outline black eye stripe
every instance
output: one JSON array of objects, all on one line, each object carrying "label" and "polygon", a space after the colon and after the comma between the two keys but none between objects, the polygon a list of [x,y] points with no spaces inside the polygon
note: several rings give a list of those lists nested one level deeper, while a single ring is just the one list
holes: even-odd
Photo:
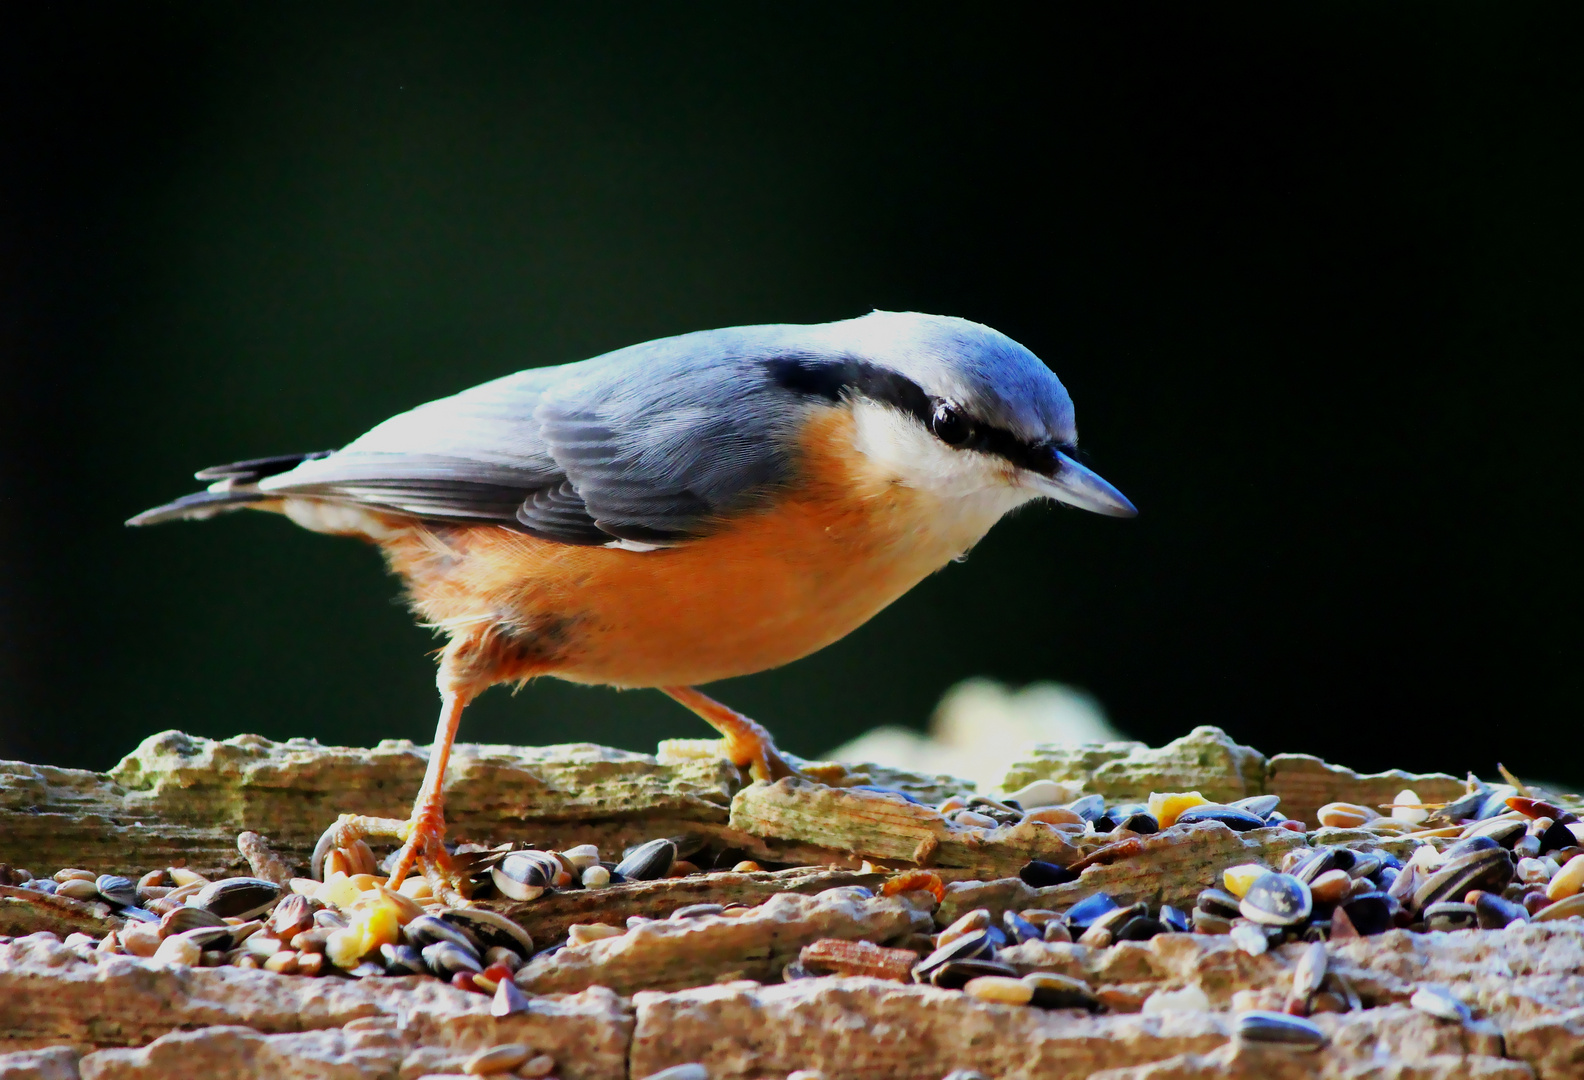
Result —
[{"label": "black eye stripe", "polygon": [[847,393],[855,393],[892,406],[916,418],[927,426],[936,403],[916,383],[896,373],[859,360],[828,361],[794,357],[780,357],[767,362],[773,381],[786,388],[837,402]]},{"label": "black eye stripe", "polygon": [[1031,443],[1002,428],[983,423],[969,416],[960,404],[929,396],[913,381],[897,373],[857,359],[837,361],[800,357],[779,357],[766,362],[773,380],[782,387],[836,402],[853,393],[891,406],[917,419],[926,429],[934,432],[936,411],[944,404],[960,410],[970,426],[966,438],[956,443],[941,440],[955,449],[972,449],[998,456],[1019,467],[1051,477],[1059,468],[1058,451],[1073,449],[1049,443]]}]

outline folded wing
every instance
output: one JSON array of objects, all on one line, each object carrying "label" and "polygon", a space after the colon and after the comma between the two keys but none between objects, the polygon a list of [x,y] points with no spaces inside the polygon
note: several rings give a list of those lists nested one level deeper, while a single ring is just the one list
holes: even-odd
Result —
[{"label": "folded wing", "polygon": [[[588,545],[625,541],[664,545],[705,534],[718,520],[763,496],[790,475],[792,438],[806,403],[770,377],[766,359],[785,350],[789,327],[757,327],[693,334],[639,345],[581,363],[522,372],[416,408],[384,422],[343,449],[257,480],[257,491],[268,496],[301,495],[360,504],[439,522],[493,523],[562,543]],[[208,474],[226,476],[225,466]]]}]

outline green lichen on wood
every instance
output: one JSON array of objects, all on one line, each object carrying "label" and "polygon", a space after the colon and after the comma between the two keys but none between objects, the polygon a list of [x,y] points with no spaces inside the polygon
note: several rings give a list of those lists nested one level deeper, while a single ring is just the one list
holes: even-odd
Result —
[{"label": "green lichen on wood", "polygon": [[1258,751],[1235,742],[1217,727],[1203,726],[1157,750],[1138,742],[1067,747],[1050,745],[1036,746],[1031,758],[1012,766],[1002,787],[1010,792],[1040,778],[1083,783],[1087,791],[1098,793],[1113,801],[1141,800],[1153,792],[1197,790],[1213,801],[1233,801],[1264,792],[1266,759]]},{"label": "green lichen on wood", "polygon": [[1366,775],[1307,754],[1281,754],[1268,758],[1255,749],[1238,743],[1218,727],[1202,726],[1158,749],[1134,742],[1073,746],[1042,745],[1010,768],[1002,787],[1009,792],[1040,778],[1076,783],[1113,801],[1143,801],[1152,792],[1198,791],[1212,801],[1229,802],[1259,794],[1279,795],[1285,815],[1313,824],[1318,807],[1337,800],[1376,806],[1389,803],[1401,789],[1411,789],[1426,802],[1447,801],[1465,792],[1465,782],[1447,774],[1406,772],[1401,769]]}]

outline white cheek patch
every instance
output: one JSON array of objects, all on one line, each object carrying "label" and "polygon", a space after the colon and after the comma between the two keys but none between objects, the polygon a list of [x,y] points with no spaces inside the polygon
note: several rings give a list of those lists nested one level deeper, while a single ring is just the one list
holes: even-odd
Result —
[{"label": "white cheek patch", "polygon": [[858,398],[852,405],[855,424],[855,448],[881,470],[891,473],[898,482],[946,498],[963,498],[990,490],[1005,490],[1017,487],[1016,470],[995,456],[971,450],[956,450],[944,444],[917,421],[893,408]]},{"label": "white cheek patch", "polygon": [[1037,497],[1039,493],[1023,484],[1016,468],[996,457],[976,451],[952,449],[926,430],[917,421],[889,407],[860,399],[853,401],[854,447],[874,471],[890,481],[926,494],[932,510],[919,526],[953,558],[972,547],[1003,515]]}]

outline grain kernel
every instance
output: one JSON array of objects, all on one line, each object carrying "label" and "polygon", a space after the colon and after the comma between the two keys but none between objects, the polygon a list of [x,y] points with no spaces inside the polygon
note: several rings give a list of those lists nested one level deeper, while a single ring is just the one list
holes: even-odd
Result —
[{"label": "grain kernel", "polygon": [[568,944],[575,946],[612,937],[621,936],[625,931],[620,928],[606,924],[595,923],[593,924],[573,924],[569,927],[568,938]]},{"label": "grain kernel", "polygon": [[92,900],[99,895],[94,879],[69,878],[58,886],[56,890],[56,895],[82,901]]},{"label": "grain kernel", "polygon": [[1570,859],[1551,879],[1546,888],[1546,896],[1552,900],[1561,900],[1578,894],[1584,886],[1584,855],[1577,855]]},{"label": "grain kernel", "polygon": [[1025,1005],[1033,998],[1034,986],[1020,979],[1002,976],[981,976],[968,981],[964,988],[964,992],[978,1001],[1018,1005]]},{"label": "grain kernel", "polygon": [[1225,869],[1222,875],[1225,890],[1241,900],[1255,880],[1269,872],[1268,868],[1259,864],[1243,864]]},{"label": "grain kernel", "polygon": [[531,1047],[518,1043],[508,1043],[495,1046],[475,1053],[462,1064],[462,1071],[469,1075],[489,1075],[511,1071],[526,1062],[532,1054]]},{"label": "grain kernel", "polygon": [[1329,871],[1316,877],[1309,885],[1314,901],[1328,903],[1334,903],[1342,899],[1349,891],[1353,884],[1353,879],[1346,871],[1337,869]]},{"label": "grain kernel", "polygon": [[198,966],[202,958],[202,950],[197,943],[181,935],[176,935],[166,939],[160,943],[152,958],[154,962],[179,966]]},{"label": "grain kernel", "polygon": [[1150,814],[1155,817],[1161,828],[1166,828],[1175,823],[1179,815],[1192,807],[1208,804],[1210,800],[1206,799],[1201,793],[1195,791],[1184,793],[1150,793],[1148,801],[1148,809]]},{"label": "grain kernel", "polygon": [[356,900],[361,892],[344,873],[337,872],[327,876],[315,893],[313,898],[325,904],[340,908],[349,908]]},{"label": "grain kernel", "polygon": [[401,883],[398,891],[403,895],[415,900],[421,901],[431,898],[433,894],[429,882],[421,875],[412,875]]},{"label": "grain kernel", "polygon": [[555,1069],[555,1060],[551,1056],[542,1054],[531,1058],[518,1068],[516,1075],[531,1080],[540,1080],[550,1074]]},{"label": "grain kernel", "polygon": [[1420,825],[1429,817],[1429,811],[1420,806],[1421,798],[1411,789],[1404,789],[1397,794],[1393,801],[1390,813],[1391,818],[1413,825]]},{"label": "grain kernel", "polygon": [[153,957],[160,944],[160,933],[158,924],[150,923],[133,923],[126,926],[120,933],[122,948],[130,955],[145,958]]},{"label": "grain kernel", "polygon": [[365,953],[369,951],[365,944],[364,936],[360,929],[349,927],[331,932],[325,946],[325,955],[329,962],[344,970],[349,970],[354,967]]},{"label": "grain kernel", "polygon": [[1342,802],[1333,802],[1321,807],[1317,813],[1317,819],[1322,826],[1341,828],[1357,828],[1381,816],[1372,809],[1361,805]]}]

